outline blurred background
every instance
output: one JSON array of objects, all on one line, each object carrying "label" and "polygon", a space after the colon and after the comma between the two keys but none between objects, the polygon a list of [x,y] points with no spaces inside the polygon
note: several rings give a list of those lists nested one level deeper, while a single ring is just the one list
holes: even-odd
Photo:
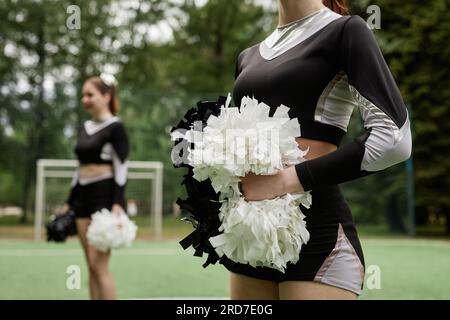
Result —
[{"label": "blurred background", "polygon": [[[184,198],[184,190],[180,183],[184,170],[173,168],[170,158],[172,145],[168,132],[198,100],[213,99],[232,91],[236,58],[242,50],[263,40],[277,25],[277,1],[223,0],[182,1],[136,0],[1,0],[0,8],[0,299],[70,299],[87,298],[87,286],[71,292],[64,287],[65,267],[72,262],[85,268],[82,253],[76,237],[63,244],[34,241],[37,192],[37,160],[42,159],[76,159],[73,152],[79,127],[89,117],[80,104],[82,84],[87,77],[106,71],[115,74],[119,82],[120,116],[127,127],[131,143],[130,160],[163,163],[162,198],[155,198],[155,184],[137,179],[130,179],[127,186],[127,196],[133,217],[139,226],[139,237],[134,248],[118,253],[112,262],[113,273],[118,277],[119,298],[210,297],[227,297],[227,274],[222,266],[200,267],[205,258],[192,257],[192,252],[182,250],[177,242],[193,230],[191,225],[179,220],[183,215],[174,203],[178,197]],[[344,193],[352,209],[366,256],[366,265],[378,266],[382,276],[381,288],[366,289],[362,298],[373,299],[450,299],[450,152],[450,1],[350,0],[351,13],[367,19],[369,5],[379,5],[381,16],[381,29],[374,32],[386,60],[398,84],[412,120],[413,154],[409,160],[379,173],[342,185]],[[45,223],[63,203],[69,193],[71,174],[43,178],[42,205]],[[364,129],[356,109],[345,142],[360,134]],[[161,203],[161,233],[157,234],[158,217],[154,214],[155,200]],[[79,28],[70,28],[73,15],[79,10]],[[37,257],[46,257],[30,268],[30,262]],[[206,275],[212,280],[207,284],[199,284]],[[40,237],[45,240],[45,231],[42,227]],[[174,269],[162,270],[165,263]]]}]

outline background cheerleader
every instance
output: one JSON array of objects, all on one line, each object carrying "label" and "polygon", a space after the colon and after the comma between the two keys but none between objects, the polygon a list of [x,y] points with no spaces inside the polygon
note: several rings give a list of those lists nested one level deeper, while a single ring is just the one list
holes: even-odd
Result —
[{"label": "background cheerleader", "polygon": [[111,250],[104,252],[100,251],[88,243],[86,235],[88,227],[91,221],[91,215],[97,211],[106,208],[114,214],[119,214],[123,211],[126,212],[126,202],[124,194],[127,175],[127,161],[129,150],[129,143],[126,128],[117,115],[119,108],[119,104],[117,96],[117,82],[112,75],[103,73],[98,77],[91,77],[85,81],[82,91],[82,104],[85,110],[93,117],[85,122],[79,133],[75,151],[80,164],[76,170],[73,178],[71,191],[63,210],[72,208],[75,212],[78,234],[85,253],[89,270],[89,283],[91,299],[116,299],[116,288],[112,275],[108,270],[108,266]]}]

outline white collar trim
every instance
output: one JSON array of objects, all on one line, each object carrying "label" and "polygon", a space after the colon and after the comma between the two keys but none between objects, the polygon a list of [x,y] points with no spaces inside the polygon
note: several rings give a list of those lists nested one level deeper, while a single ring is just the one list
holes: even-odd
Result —
[{"label": "white collar trim", "polygon": [[114,116],[106,120],[99,122],[91,120],[87,120],[84,124],[84,126],[85,130],[88,135],[92,135],[111,124],[120,120],[117,116]]},{"label": "white collar trim", "polygon": [[[333,21],[343,16],[326,7],[319,10],[310,15],[299,20],[284,28],[278,28],[263,41],[259,44],[259,52],[262,57],[267,60],[271,60],[279,56],[295,46],[299,44],[320,30]],[[284,32],[289,32],[292,33],[286,36],[285,37]],[[281,41],[280,40],[284,35],[285,39]]]}]

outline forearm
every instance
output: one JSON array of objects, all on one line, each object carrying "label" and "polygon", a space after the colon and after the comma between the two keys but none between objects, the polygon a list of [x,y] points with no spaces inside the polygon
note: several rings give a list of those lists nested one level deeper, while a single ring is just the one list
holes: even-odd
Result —
[{"label": "forearm", "polygon": [[370,174],[369,172],[360,169],[360,165],[364,155],[364,136],[363,136],[339,148],[333,152],[317,158],[305,161],[294,166],[297,177],[301,183],[304,190],[309,191],[317,187],[320,187],[326,185],[339,184],[348,181]]},{"label": "forearm", "polygon": [[124,185],[120,185],[115,182],[114,189],[113,200],[113,204],[117,204],[121,206],[123,206],[125,202],[125,183]]},{"label": "forearm", "polygon": [[315,187],[319,187],[324,185],[337,184],[370,174],[370,172],[360,170],[360,164],[364,153],[363,136],[331,153],[314,159],[308,160],[282,170],[278,174],[281,188],[277,193],[280,195],[288,193],[295,193],[309,191]]},{"label": "forearm", "polygon": [[73,186],[70,191],[69,195],[66,200],[66,204],[70,206],[71,207],[73,207],[76,196],[77,196],[79,185],[78,184],[74,186]]},{"label": "forearm", "polygon": [[79,191],[79,187],[80,187],[78,180],[79,180],[79,167],[77,167],[73,175],[71,183],[71,188],[68,196],[66,200],[66,203],[71,207],[73,207],[74,203],[75,200]]},{"label": "forearm", "polygon": [[113,203],[121,206],[125,206],[125,188],[127,180],[128,168],[128,159],[129,147],[128,136],[125,128],[121,122],[115,128],[112,135],[111,140],[113,147],[113,156],[114,182],[114,188]]}]

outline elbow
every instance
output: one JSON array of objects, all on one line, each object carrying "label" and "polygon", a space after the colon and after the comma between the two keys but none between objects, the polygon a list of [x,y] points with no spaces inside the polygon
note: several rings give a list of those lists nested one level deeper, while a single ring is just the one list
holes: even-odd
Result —
[{"label": "elbow", "polygon": [[366,145],[366,148],[361,168],[368,171],[378,171],[386,169],[399,163],[403,162],[407,160],[411,157],[412,151],[412,141],[411,132],[408,123],[405,127],[400,130],[399,138],[398,138],[396,143],[392,144],[390,148],[375,148],[371,146]]},{"label": "elbow", "polygon": [[394,148],[390,151],[389,162],[388,160],[386,168],[394,165],[400,163],[404,162],[410,158],[412,151],[412,146],[410,142],[406,141],[400,144]]},{"label": "elbow", "polygon": [[396,163],[404,162],[410,158],[412,153],[412,138],[409,121],[408,122],[408,119],[403,128],[400,129],[400,137],[401,137],[396,144],[392,151],[393,152],[396,159],[397,159]]},{"label": "elbow", "polygon": [[399,162],[403,162],[407,160],[411,157],[412,151],[412,142],[411,135],[410,132],[406,143],[402,144],[402,146],[401,147],[396,149],[397,156],[399,160]]}]

